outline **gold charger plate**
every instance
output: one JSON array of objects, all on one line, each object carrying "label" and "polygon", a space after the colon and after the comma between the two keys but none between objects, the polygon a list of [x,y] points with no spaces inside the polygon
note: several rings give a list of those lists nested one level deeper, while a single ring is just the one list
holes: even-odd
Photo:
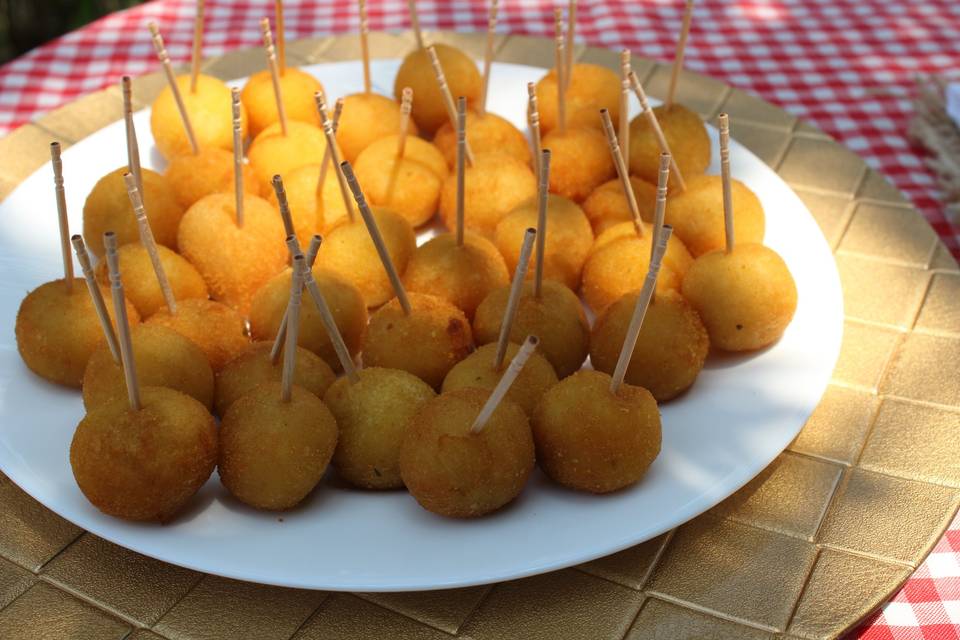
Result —
[{"label": "gold charger plate", "polygon": [[[365,638],[583,638],[588,640],[659,638],[833,638],[849,630],[889,597],[922,561],[952,519],[960,502],[960,378],[954,374],[960,355],[960,269],[927,223],[885,179],[835,141],[780,109],[716,80],[688,72],[677,98],[709,119],[728,111],[740,141],[779,172],[807,204],[834,249],[843,286],[846,320],[842,351],[830,387],[800,435],[774,463],[735,495],[700,517],[657,539],[575,568],[497,585],[425,593],[331,594],[256,585],[201,574],[144,557],[85,533],[42,507],[0,473],[0,638],[260,639]],[[121,117],[121,95],[113,86],[67,105],[0,139],[0,198],[46,161],[51,137],[68,145]],[[288,59],[295,64],[354,59],[360,56],[355,35],[289,42]],[[497,60],[550,67],[553,53],[547,40],[502,35],[497,42]],[[226,79],[243,76],[263,66],[261,49],[235,51],[205,63],[204,72]],[[371,55],[380,58],[402,57],[415,44],[411,34],[371,33]],[[670,68],[644,59],[633,64],[652,96],[664,93]],[[481,57],[485,35],[438,32],[427,35]],[[157,72],[135,80],[134,95],[146,107],[164,84]],[[577,60],[619,68],[616,52],[578,46]]]}]

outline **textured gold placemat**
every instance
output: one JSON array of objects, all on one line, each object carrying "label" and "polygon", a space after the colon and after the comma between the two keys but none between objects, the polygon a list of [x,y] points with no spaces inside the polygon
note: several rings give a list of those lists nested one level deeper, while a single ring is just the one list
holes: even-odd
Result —
[{"label": "textured gold placemat", "polygon": [[[143,557],[88,534],[43,508],[0,474],[0,639],[112,638],[189,640],[363,638],[582,638],[592,640],[667,638],[830,638],[842,634],[886,599],[924,558],[956,512],[960,495],[960,440],[955,435],[960,409],[960,379],[954,373],[960,354],[960,270],[927,223],[892,186],[848,150],[782,110],[710,78],[688,73],[677,97],[707,119],[727,110],[737,139],[777,170],[809,206],[835,253],[844,289],[846,320],[842,352],[831,383],[819,407],[790,448],[745,488],[706,514],[657,539],[585,565],[519,581],[456,590],[405,594],[339,594],[266,587],[204,575]],[[121,116],[121,97],[113,87],[83,98],[0,139],[0,198],[45,161],[51,137],[69,145]],[[291,64],[358,58],[356,36],[292,42],[287,49]],[[553,53],[547,41],[507,35],[498,39],[498,61],[550,66]],[[206,62],[205,71],[225,79],[247,75],[262,66],[262,51],[246,49]],[[370,34],[373,57],[401,57],[414,45],[411,34]],[[639,59],[633,65],[653,96],[663,94],[670,69]],[[483,35],[438,33],[429,36],[482,56]],[[145,107],[163,84],[158,73],[135,80],[135,95]],[[616,52],[590,48],[575,51],[580,60],[619,68]]]}]

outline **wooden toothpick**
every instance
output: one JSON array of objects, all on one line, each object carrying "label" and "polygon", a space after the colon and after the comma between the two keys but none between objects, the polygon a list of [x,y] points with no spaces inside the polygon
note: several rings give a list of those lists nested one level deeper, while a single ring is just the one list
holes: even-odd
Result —
[{"label": "wooden toothpick", "polygon": [[603,128],[607,139],[611,155],[628,204],[636,233],[641,238],[644,234],[642,222],[636,197],[629,179],[629,173],[614,130],[611,118],[607,109],[601,109],[600,111]]},{"label": "wooden toothpick", "polygon": [[115,362],[121,362],[120,348],[100,289],[97,282],[90,259],[81,235],[73,235],[71,239],[90,295],[109,349]]},{"label": "wooden toothpick", "polygon": [[74,274],[72,257],[70,250],[69,227],[62,169],[61,151],[60,142],[52,142],[50,146],[52,167],[54,176],[55,196],[58,215],[58,222],[65,283],[65,289],[68,295],[72,294]]},{"label": "wooden toothpick", "polygon": [[303,285],[303,266],[304,258],[301,254],[294,257],[290,294],[285,316],[288,320],[286,332],[286,340],[281,377],[281,401],[286,403],[291,401],[298,339],[301,301]]},{"label": "wooden toothpick", "polygon": [[483,75],[481,93],[481,97],[477,106],[478,115],[483,116],[486,112],[486,105],[489,89],[489,83],[494,53],[494,42],[498,11],[498,6],[499,0],[491,0],[489,11],[486,43],[484,57]]},{"label": "wooden toothpick", "polygon": [[463,246],[464,234],[465,180],[466,122],[466,99],[460,95],[457,104],[457,119],[456,124],[457,146],[457,166],[456,223],[456,242],[458,247]]},{"label": "wooden toothpick", "polygon": [[[273,344],[271,348],[270,359],[273,364],[277,363],[285,341],[286,331],[288,319],[288,310],[285,309],[278,331]],[[312,269],[322,242],[322,237],[317,234],[312,236],[306,256],[306,260],[308,268]],[[286,240],[292,263],[296,256],[301,254],[299,243],[295,235],[288,235]]]},{"label": "wooden toothpick", "polygon": [[324,131],[327,143],[327,149],[331,152],[331,157],[334,163],[343,202],[350,222],[355,222],[354,210],[354,206],[341,168],[342,162],[336,143],[334,125],[327,116],[326,102],[323,96],[320,92],[315,92],[315,99],[322,126]]},{"label": "wooden toothpick", "polygon": [[269,20],[265,17],[261,22],[262,36],[267,58],[267,64],[271,77],[278,116],[281,127],[282,134],[286,136],[288,132],[285,108],[282,97],[282,93],[280,83],[280,73],[272,35]]},{"label": "wooden toothpick", "polygon": [[417,9],[415,0],[409,0],[407,2],[410,15],[411,27],[414,33],[417,43],[417,47],[420,49],[424,49],[424,41],[420,27]]},{"label": "wooden toothpick", "polygon": [[194,154],[199,153],[199,148],[189,116],[179,89],[169,56],[156,23],[151,21],[148,26],[151,33],[155,50],[163,68],[167,80],[182,120],[188,141]]},{"label": "wooden toothpick", "polygon": [[630,126],[629,117],[629,97],[631,88],[629,75],[631,71],[631,54],[629,49],[622,49],[620,58],[621,66],[621,90],[619,108],[619,132],[618,141],[621,149],[621,153],[625,166],[629,167]]},{"label": "wooden toothpick", "polygon": [[119,261],[117,253],[117,241],[114,232],[106,232],[104,236],[104,242],[115,315],[119,336],[118,342],[125,379],[130,407],[135,411],[139,411],[142,407],[129,325],[126,308],[124,291],[119,268]]},{"label": "wooden toothpick", "polygon": [[140,239],[150,258],[160,288],[168,308],[171,314],[176,314],[177,308],[176,301],[158,252],[157,246],[145,210],[141,195],[138,191],[135,178],[128,172],[123,176],[127,191],[137,222]]},{"label": "wooden toothpick", "polygon": [[368,41],[368,19],[366,5],[366,0],[358,0],[361,54],[363,67],[364,87],[364,93],[369,94],[372,90],[372,85],[370,71],[370,61]]},{"label": "wooden toothpick", "polygon": [[[332,160],[331,151],[331,146],[328,139],[321,163],[317,186],[317,197],[322,201],[322,192],[329,166]],[[335,137],[338,127],[344,104],[344,98],[337,98],[335,105],[331,123],[331,128]],[[352,204],[348,210],[352,221]]]},{"label": "wooden toothpick", "polygon": [[617,394],[626,374],[649,303],[652,298],[663,255],[672,230],[671,226],[664,226],[660,235],[656,240],[656,249],[641,291],[638,297],[616,365],[611,382],[610,390],[612,394]]},{"label": "wooden toothpick", "polygon": [[345,161],[340,165],[355,199],[359,210],[386,272],[405,315],[409,315],[411,311],[411,306],[405,289],[384,241],[377,224],[349,162]]},{"label": "wooden toothpick", "polygon": [[568,21],[565,46],[565,51],[566,55],[565,62],[564,87],[564,91],[569,90],[569,85],[572,77],[573,65],[574,40],[575,36],[577,5],[576,0],[569,0],[568,5]]},{"label": "wooden toothpick", "polygon": [[284,185],[280,175],[274,175],[271,181],[278,203],[278,208],[284,227],[286,236],[295,236],[295,229],[288,203]]},{"label": "wooden toothpick", "polygon": [[[430,46],[427,50],[431,63],[448,115],[452,127],[456,130],[457,122],[457,111],[440,62],[434,47]],[[474,163],[474,157],[468,143],[465,148],[467,161],[471,167]]]},{"label": "wooden toothpick", "polygon": [[285,33],[284,24],[283,5],[282,0],[275,0],[275,20],[277,40],[277,47],[278,69],[281,76],[285,74],[286,67],[285,46]]},{"label": "wooden toothpick", "polygon": [[540,174],[540,168],[539,163],[541,152],[541,137],[538,106],[536,94],[536,85],[532,82],[528,82],[527,86],[528,90],[528,107],[527,111],[528,123],[531,133],[531,138],[534,154],[534,172],[538,178]]},{"label": "wooden toothpick", "polygon": [[[659,238],[664,226],[665,208],[667,194],[668,180],[670,172],[670,163],[671,159],[669,154],[661,153],[660,160],[656,197],[652,233],[654,239]],[[656,242],[651,242],[651,254],[650,259],[652,263],[656,249]]]},{"label": "wooden toothpick", "polygon": [[562,16],[562,10],[558,8],[555,11],[555,64],[557,80],[557,98],[558,128],[561,133],[565,132],[566,128],[566,86],[567,86],[565,65],[566,63],[564,51],[565,47],[564,38]]},{"label": "wooden toothpick", "polygon": [[408,133],[413,101],[413,90],[409,87],[405,87],[402,92],[401,106],[400,111],[401,115],[396,156],[400,158],[404,157],[406,140]]},{"label": "wooden toothpick", "polygon": [[123,76],[121,84],[123,103],[123,110],[127,149],[128,165],[128,169],[136,178],[138,190],[143,194],[143,187],[139,148],[133,118],[132,95],[132,83],[129,76]]},{"label": "wooden toothpick", "polygon": [[243,168],[243,145],[240,90],[235,87],[231,89],[234,165],[235,208],[237,228],[242,228],[244,223],[244,191]]},{"label": "wooden toothpick", "polygon": [[204,0],[196,0],[196,11],[194,25],[193,44],[191,58],[191,78],[190,89],[191,93],[196,93],[198,77],[200,73],[200,68],[202,56],[202,47],[204,24]]},{"label": "wooden toothpick", "polygon": [[684,56],[691,23],[694,4],[694,0],[687,0],[680,33],[671,74],[667,96],[665,101],[665,105],[668,110],[672,107],[680,73],[683,67]]},{"label": "wooden toothpick", "polygon": [[502,321],[497,343],[497,348],[494,363],[494,370],[499,371],[502,367],[509,342],[509,337],[518,311],[520,299],[528,267],[534,239],[537,233],[535,229],[529,227],[524,234],[519,259],[515,270],[507,303]]},{"label": "wooden toothpick", "polygon": [[671,168],[677,188],[681,192],[686,190],[686,185],[675,158],[672,156],[670,148],[657,118],[656,114],[650,106],[644,90],[635,72],[631,71],[629,75],[632,87],[640,103],[643,115],[646,117],[656,139],[661,152],[671,154]]},{"label": "wooden toothpick", "polygon": [[734,232],[734,216],[729,151],[729,121],[728,114],[722,112],[719,116],[721,180],[722,180],[725,235],[725,250],[728,254],[733,251],[735,241]]},{"label": "wooden toothpick", "polygon": [[537,337],[532,335],[527,337],[482,408],[469,430],[471,434],[479,434],[483,429],[496,409],[500,404],[535,349],[539,342]]},{"label": "wooden toothpick", "polygon": [[547,208],[551,153],[550,149],[544,149],[541,153],[539,165],[540,169],[538,188],[538,209],[536,245],[536,258],[534,288],[534,295],[538,300],[541,296],[545,256],[545,244],[547,232]]}]

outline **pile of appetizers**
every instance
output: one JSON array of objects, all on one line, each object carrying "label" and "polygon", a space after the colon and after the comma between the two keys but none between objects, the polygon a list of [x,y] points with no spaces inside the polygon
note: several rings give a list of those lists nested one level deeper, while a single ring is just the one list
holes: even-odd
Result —
[{"label": "pile of appetizers", "polygon": [[[730,178],[728,119],[719,116],[721,175],[706,175],[712,146],[701,117],[673,100],[682,51],[665,105],[652,109],[624,50],[619,72],[573,60],[574,29],[557,10],[554,69],[528,88],[528,135],[486,108],[496,7],[493,3],[483,74],[472,59],[455,47],[419,43],[399,67],[392,97],[371,91],[365,5],[359,1],[365,90],[330,102],[317,78],[284,63],[282,27],[276,47],[269,20],[262,21],[266,69],[252,76],[241,91],[199,72],[199,42],[190,73],[175,76],[157,26],[149,28],[169,83],[153,103],[150,123],[156,147],[168,162],[164,175],[140,166],[129,79],[123,81],[128,162],[99,180],[85,200],[82,235],[69,236],[60,147],[51,145],[65,277],[36,287],[20,305],[16,323],[18,349],[29,370],[49,382],[80,389],[87,412],[71,440],[70,463],[81,492],[105,514],[136,521],[170,521],[217,469],[222,486],[239,501],[264,511],[292,509],[319,486],[330,465],[344,481],[367,490],[406,489],[422,507],[447,517],[474,517],[493,512],[518,497],[537,463],[550,479],[574,491],[607,494],[640,482],[661,449],[659,405],[690,391],[711,351],[756,351],[777,341],[795,313],[798,291],[782,258],[762,244],[765,217],[761,203],[745,184]],[[439,219],[449,229],[417,247],[417,230]],[[641,115],[628,120],[630,94],[640,100]],[[84,277],[74,278],[71,243]]]}]

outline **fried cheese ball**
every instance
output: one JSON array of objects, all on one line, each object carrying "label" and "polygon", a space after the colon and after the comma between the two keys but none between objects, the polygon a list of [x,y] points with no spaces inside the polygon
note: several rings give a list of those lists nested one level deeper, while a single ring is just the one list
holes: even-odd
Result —
[{"label": "fried cheese ball", "polygon": [[[194,398],[209,411],[213,407],[214,387],[214,376],[206,355],[196,344],[174,330],[164,326],[143,324],[132,328],[131,339],[138,381],[142,386],[163,387],[178,391]],[[105,343],[92,354],[85,370],[82,389],[84,406],[89,412],[118,398],[126,399],[127,390],[122,364],[115,359]]]},{"label": "fried cheese ball", "polygon": [[140,391],[142,407],[139,411],[131,409],[125,395],[93,408],[79,423],[71,443],[70,462],[77,484],[87,499],[103,513],[126,520],[166,522],[172,518],[208,480],[216,464],[218,452],[218,431],[214,419],[202,404],[193,398],[176,390],[160,387],[142,387]]},{"label": "fried cheese ball", "polygon": [[337,424],[331,412],[317,396],[294,384],[290,402],[281,401],[281,384],[276,381],[258,386],[232,403],[221,422],[218,469],[221,481],[234,497],[247,505],[263,510],[285,510],[295,507],[317,486],[328,466],[337,443]]},{"label": "fried cheese ball", "polygon": [[[586,63],[573,64],[566,99],[566,127],[586,127],[601,130],[601,123],[598,113],[600,109],[607,108],[614,123],[618,121],[621,89],[621,82],[617,73],[605,67]],[[535,85],[542,133],[546,134],[558,127],[557,84],[556,69],[552,69]]]},{"label": "fried cheese ball", "polygon": [[[543,277],[559,281],[574,290],[579,289],[582,269],[593,243],[593,234],[589,221],[581,208],[575,202],[555,194],[549,194],[547,201],[547,219],[543,269]],[[511,273],[516,269],[524,236],[528,228],[536,228],[538,220],[538,197],[520,205],[500,220],[494,234],[494,243],[506,262],[507,267]],[[534,269],[528,269],[526,278],[533,279]]]},{"label": "fried cheese ball", "polygon": [[441,153],[432,143],[408,135],[405,145],[403,158],[396,155],[398,136],[390,135],[376,140],[360,152],[353,167],[358,180],[363,186],[365,194],[371,204],[389,208],[404,217],[414,228],[431,220],[439,205],[441,188],[449,173]]},{"label": "fried cheese ball", "polygon": [[[415,107],[410,114],[423,134],[430,135],[434,133],[449,119],[444,100],[437,83],[429,55],[426,49],[415,49],[404,58],[395,78],[394,94],[398,102],[401,100],[403,88],[409,87],[414,91]],[[475,62],[461,50],[448,45],[437,43],[434,47],[452,96],[464,96],[469,106],[479,99],[482,89],[482,79]]]},{"label": "fried cheese ball", "polygon": [[564,130],[555,129],[542,138],[542,148],[551,150],[549,185],[550,191],[577,202],[583,201],[600,185],[614,177],[616,172],[605,136],[595,128],[577,127]]},{"label": "fried cheese ball", "polygon": [[[653,109],[670,149],[673,158],[676,162],[682,176],[686,182],[703,174],[709,166],[711,157],[711,144],[704,124],[699,115],[680,104],[674,103],[669,110],[662,105]],[[646,116],[641,113],[630,122],[629,168],[631,173],[653,184],[657,182],[661,149]]]},{"label": "fried cheese ball", "polygon": [[[465,127],[467,144],[473,153],[478,155],[483,153],[498,152],[504,153],[529,166],[531,162],[531,151],[527,140],[523,133],[505,118],[488,111],[483,116],[472,110],[466,112],[466,123]],[[451,170],[456,168],[457,144],[456,131],[448,119],[436,133],[433,143],[441,152]]]},{"label": "fried cheese ball", "polygon": [[274,175],[279,175],[285,180],[292,171],[302,166],[321,163],[326,147],[326,139],[324,133],[317,125],[288,119],[288,133],[284,136],[279,122],[269,125],[254,138],[247,151],[250,166],[258,178],[261,192],[268,193],[273,190],[272,179]]},{"label": "fried cheese ball", "polygon": [[[644,235],[639,239],[633,221],[619,223],[610,227],[595,238],[590,255],[623,238],[638,239],[644,244],[649,252],[651,240],[653,236],[653,225],[641,222]],[[663,264],[668,266],[682,278],[693,263],[694,259],[683,243],[674,233],[670,235],[663,258]]]},{"label": "fried cheese ball", "polygon": [[[579,369],[588,355],[590,329],[580,300],[574,292],[561,283],[544,279],[539,299],[534,294],[534,283],[526,282],[523,286],[517,313],[509,338],[513,342],[519,343],[528,335],[535,335],[539,338],[538,351],[550,362],[559,378],[563,379]],[[509,296],[509,287],[504,287],[491,293],[478,308],[473,321],[473,331],[477,344],[487,344],[497,341]]]},{"label": "fried cheese ball", "polygon": [[778,340],[792,320],[797,304],[797,291],[795,282],[786,264],[776,252],[759,243],[737,243],[731,253],[716,250],[703,255],[694,262],[683,281],[682,291],[684,296],[698,312],[708,332],[712,346],[728,351],[748,351],[763,348]]},{"label": "fried cheese ball", "polygon": [[[104,255],[103,234],[108,231],[114,232],[119,245],[139,242],[140,238],[137,223],[123,178],[128,169],[124,166],[109,173],[99,180],[89,194],[83,207],[83,237],[88,250],[101,259]],[[149,224],[156,242],[173,250],[177,250],[177,233],[184,211],[177,201],[167,181],[162,175],[144,167],[142,173],[144,206]]]},{"label": "fried cheese ball", "polygon": [[[483,389],[492,392],[510,363],[519,350],[517,343],[508,343],[503,364],[499,370],[494,368],[497,347],[497,343],[490,343],[480,347],[469,356],[455,365],[445,377],[442,387],[442,393],[447,393],[456,389],[471,388]],[[530,416],[545,392],[559,381],[552,365],[543,355],[533,352],[518,376],[510,387],[505,397],[520,406]]]},{"label": "fried cheese ball", "polygon": [[[674,234],[680,238],[693,256],[697,257],[712,250],[725,248],[725,233],[721,176],[715,175],[703,175],[687,180],[687,190],[668,199],[665,212],[665,223],[674,226]],[[731,180],[733,208],[736,213],[734,217],[734,237],[737,242],[752,243],[762,243],[765,230],[765,216],[763,207],[756,195],[744,184],[738,180]]]},{"label": "fried cheese ball", "polygon": [[[625,383],[648,389],[659,403],[674,398],[691,386],[702,369],[710,347],[707,332],[698,314],[689,303],[676,292],[654,296],[648,308],[625,377]],[[627,295],[611,305],[598,317],[591,334],[590,345],[591,361],[595,369],[611,375],[615,368],[639,294],[635,292]]]},{"label": "fried cheese ball", "polygon": [[469,322],[461,310],[445,300],[431,295],[408,292],[412,312],[406,316],[397,298],[392,299],[371,316],[363,355],[365,366],[404,370],[416,376],[435,389],[440,389],[445,376],[454,365],[469,355],[473,347],[472,335]]},{"label": "fried cheese ball", "polygon": [[[141,318],[146,319],[166,304],[148,251],[139,242],[120,246],[118,250],[118,258],[124,282],[124,292],[128,301],[133,304]],[[182,256],[162,245],[157,245],[158,254],[175,299],[178,300],[194,298],[205,299],[209,297],[207,286],[196,268]],[[101,260],[96,269],[97,279],[106,290],[110,285],[106,262]],[[152,386],[170,386],[162,383]]]},{"label": "fried cheese ball", "polygon": [[[365,224],[358,212],[354,221],[344,221],[330,230],[324,238],[323,247],[318,255],[317,264],[324,268],[340,275],[354,284],[360,291],[368,308],[378,307],[394,296],[393,287]],[[398,273],[402,277],[416,248],[416,237],[413,228],[407,219],[391,210],[381,207],[372,207],[372,212],[389,254]]]},{"label": "fried cheese ball", "polygon": [[[26,366],[39,376],[52,383],[80,388],[88,360],[105,340],[102,328],[84,279],[76,277],[72,283],[72,292],[66,293],[66,280],[60,279],[45,283],[32,291],[21,302],[15,321],[15,333],[18,351]],[[133,325],[139,322],[139,315],[128,299],[126,305],[129,324]],[[109,289],[101,288],[110,317],[115,320]]]},{"label": "fried cheese ball", "polygon": [[[581,205],[584,212],[589,220],[595,234],[599,235],[607,229],[622,222],[632,222],[632,214],[619,178],[613,178],[594,189]],[[656,186],[632,175],[629,180],[634,192],[641,218],[649,223],[653,220],[657,190]]]},{"label": "fried cheese ball", "polygon": [[[318,186],[321,164],[308,164],[293,170],[284,177],[284,187],[296,235],[302,247],[308,246],[313,234],[325,233],[327,229],[336,224],[347,215],[332,162],[328,167],[323,185],[318,194]],[[271,205],[278,208],[276,192],[272,189],[266,198]]]},{"label": "fried cheese ball", "polygon": [[[311,75],[295,67],[287,66],[279,76],[281,93],[285,114],[288,119],[319,125],[319,121],[314,94],[323,91],[321,83]],[[271,125],[280,121],[270,71],[265,69],[250,76],[241,92],[241,101],[249,118],[250,135],[254,138]]]},{"label": "fried cheese ball", "polygon": [[177,302],[177,312],[172,315],[166,307],[157,310],[149,319],[148,324],[168,327],[180,333],[197,344],[206,355],[214,373],[248,347],[249,340],[245,333],[245,323],[243,317],[234,309],[216,301],[199,299],[190,299]]},{"label": "fried cheese ball", "polygon": [[581,370],[562,381],[546,392],[535,410],[531,423],[536,446],[537,459],[544,472],[555,482],[572,489],[598,494],[611,492],[632,485],[641,479],[660,452],[662,435],[660,416],[656,400],[647,389],[623,383],[616,394],[611,393],[611,376],[598,371]]},{"label": "fried cheese ball", "polygon": [[182,255],[194,265],[208,286],[212,297],[246,315],[253,296],[260,287],[283,270],[287,263],[289,253],[285,243],[286,236],[280,215],[267,201],[257,196],[245,194],[243,227],[237,227],[235,199],[231,192],[208,195],[196,203],[185,213],[178,233],[178,242]]},{"label": "fried cheese ball", "polygon": [[[582,283],[582,293],[587,303],[594,312],[598,314],[625,295],[641,289],[649,269],[651,233],[647,232],[643,237],[637,237],[635,233],[622,236],[605,243],[592,251],[584,266]],[[679,290],[682,277],[665,258],[656,281],[656,294]]]},{"label": "fried cheese ball", "polygon": [[400,473],[406,487],[421,506],[434,513],[448,517],[467,518],[482,516],[498,509],[515,499],[522,491],[534,467],[534,445],[527,416],[521,407],[508,399],[502,400],[482,430],[475,434],[470,432],[471,426],[489,396],[489,392],[481,389],[459,389],[441,395],[427,402],[409,422],[400,452]]},{"label": "fried cheese ball", "polygon": [[455,234],[447,233],[438,235],[417,248],[407,267],[403,280],[407,290],[440,297],[460,308],[468,318],[472,318],[477,307],[491,291],[509,284],[509,274],[504,259],[493,244],[487,238],[465,231],[463,245],[457,246]]},{"label": "fried cheese ball", "polygon": [[[366,305],[360,292],[350,281],[335,273],[315,266],[312,270],[313,277],[330,308],[336,324],[352,357],[359,353],[365,337],[368,317]],[[250,333],[254,341],[273,341],[278,331],[288,303],[291,286],[291,270],[288,268],[266,283],[254,296],[249,313]],[[301,306],[298,345],[318,355],[336,372],[342,368],[332,343],[310,294],[305,291]]]},{"label": "fried cheese ball", "polygon": [[[272,342],[263,341],[254,343],[224,366],[216,375],[215,386],[214,405],[217,415],[223,416],[233,402],[261,384],[281,381],[283,368],[282,351],[276,364],[270,361]],[[321,398],[336,378],[332,369],[325,361],[311,351],[298,346],[293,377],[294,384]]]},{"label": "fried cheese ball", "polygon": [[[500,219],[523,202],[535,196],[537,191],[536,179],[529,166],[504,153],[497,152],[476,155],[474,164],[465,166],[464,228],[491,238]],[[440,213],[445,226],[451,230],[456,229],[457,203],[457,179],[454,173],[445,180],[441,190]]]},{"label": "fried cheese ball", "polygon": [[[345,96],[343,108],[336,133],[336,140],[343,153],[342,158],[353,164],[362,151],[374,142],[385,137],[395,135],[400,129],[401,116],[399,103],[388,97],[374,93],[358,93]],[[410,136],[416,136],[417,130],[415,120],[410,120],[408,132]]]},{"label": "fried cheese ball", "polygon": [[[190,90],[191,78],[189,74],[177,76],[176,81],[192,126],[198,148],[217,147],[226,150],[232,150],[233,136],[231,89],[219,79],[203,74],[198,75],[196,93]],[[163,157],[169,160],[178,156],[193,153],[192,149],[172,91],[166,84],[152,104],[150,118],[150,126],[156,146]],[[247,111],[241,106],[242,135],[246,136],[248,126]]]},{"label": "fried cheese ball", "polygon": [[394,489],[403,487],[399,469],[400,448],[409,421],[425,403],[437,395],[433,389],[417,377],[405,371],[373,367],[358,370],[359,381],[353,382],[345,377],[338,379],[325,394],[324,400],[335,418],[339,431],[338,443],[333,458],[333,464],[340,476],[357,487],[368,489]]},{"label": "fried cheese ball", "polygon": [[[187,154],[173,157],[169,161],[164,176],[179,206],[185,210],[197,201],[209,194],[221,192],[234,193],[234,153],[218,147],[208,147],[195,154]],[[256,195],[260,195],[260,185],[253,169],[246,163],[242,167],[244,191]]]}]

